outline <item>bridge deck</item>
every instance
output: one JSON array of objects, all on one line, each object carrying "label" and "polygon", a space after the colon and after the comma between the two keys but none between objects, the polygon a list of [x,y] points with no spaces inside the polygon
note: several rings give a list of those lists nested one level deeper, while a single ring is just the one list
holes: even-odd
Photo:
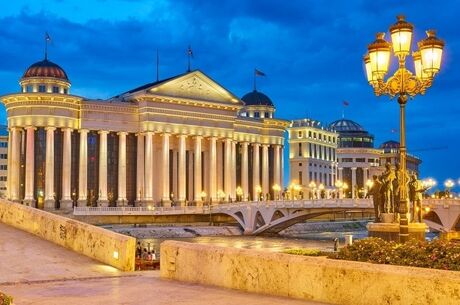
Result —
[{"label": "bridge deck", "polygon": [[32,235],[0,223],[0,291],[13,296],[15,304],[64,304],[68,305],[91,304],[177,304],[213,304],[217,305],[232,304],[251,304],[258,305],[281,304],[318,304],[283,298],[259,295],[224,289],[163,280],[159,279],[159,271],[150,271],[123,273],[113,268],[99,263],[82,255],[78,254]]}]

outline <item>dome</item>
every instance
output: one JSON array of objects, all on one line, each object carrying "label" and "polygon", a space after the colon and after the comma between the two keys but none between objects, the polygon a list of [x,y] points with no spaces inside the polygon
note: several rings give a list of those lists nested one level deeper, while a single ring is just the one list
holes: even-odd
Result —
[{"label": "dome", "polygon": [[400,147],[400,143],[396,141],[392,140],[384,142],[380,145],[380,149],[399,149]]},{"label": "dome", "polygon": [[27,69],[22,78],[37,77],[49,77],[56,78],[64,80],[68,82],[69,81],[67,75],[63,69],[58,65],[46,59],[45,60],[37,62],[33,64]]},{"label": "dome", "polygon": [[362,126],[355,122],[351,120],[346,119],[343,119],[332,122],[329,126],[329,128],[334,130],[340,133],[341,132],[365,132],[364,128]]},{"label": "dome", "polygon": [[264,94],[256,90],[252,91],[253,92],[248,93],[241,98],[244,102],[246,106],[257,105],[267,106],[274,107],[274,105],[270,98]]}]

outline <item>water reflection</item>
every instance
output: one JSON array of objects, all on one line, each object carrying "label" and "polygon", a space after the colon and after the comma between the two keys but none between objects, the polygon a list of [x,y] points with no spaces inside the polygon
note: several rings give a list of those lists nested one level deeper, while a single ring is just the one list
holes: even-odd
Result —
[{"label": "water reflection", "polygon": [[302,236],[282,237],[250,236],[206,236],[187,238],[150,238],[140,240],[143,248],[147,248],[148,250],[158,252],[162,241],[169,240],[175,240],[196,243],[238,248],[251,249],[261,249],[272,252],[280,252],[287,249],[302,248],[307,248],[318,249],[328,251],[332,251],[334,246],[333,239],[338,237],[342,245],[344,242],[344,235],[351,234],[355,238],[362,238],[367,237],[367,231],[351,231],[347,232],[319,232],[302,234]]}]

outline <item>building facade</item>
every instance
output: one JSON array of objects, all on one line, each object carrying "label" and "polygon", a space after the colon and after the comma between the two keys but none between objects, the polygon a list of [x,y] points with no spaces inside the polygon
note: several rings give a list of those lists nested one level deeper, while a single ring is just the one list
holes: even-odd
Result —
[{"label": "building facade", "polygon": [[7,179],[8,179],[7,175],[8,153],[8,131],[7,126],[3,125],[0,125],[0,198],[6,198],[7,196]]},{"label": "building facade", "polygon": [[[147,84],[106,100],[95,100],[70,94],[70,81],[61,67],[46,59],[29,66],[20,81],[21,92],[2,96],[1,99],[7,110],[9,134],[8,183],[8,199],[48,209],[61,208],[67,209],[77,204],[81,206],[169,205],[190,203],[200,205],[204,202],[214,203],[237,199],[237,189],[242,200],[253,200],[267,194],[274,196],[272,185],[282,185],[284,134],[289,122],[274,118],[274,104],[259,104],[253,97],[240,99],[198,70],[189,72],[167,79]],[[256,116],[252,108],[257,108],[262,115]]]},{"label": "building facade", "polygon": [[320,122],[305,118],[307,119],[292,120],[288,129],[290,177],[291,183],[299,186],[304,198],[306,194],[315,194],[319,191],[334,188],[337,170],[337,152],[338,134],[331,130],[322,126]]}]

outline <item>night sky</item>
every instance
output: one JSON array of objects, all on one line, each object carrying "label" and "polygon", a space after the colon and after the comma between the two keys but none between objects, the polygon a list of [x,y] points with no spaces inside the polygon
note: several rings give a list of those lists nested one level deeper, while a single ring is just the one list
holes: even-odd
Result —
[{"label": "night sky", "polygon": [[[62,66],[72,82],[72,93],[91,98],[107,98],[154,80],[156,76],[155,60],[157,48],[160,55],[160,78],[167,78],[184,72],[187,67],[186,49],[191,44],[194,55],[191,67],[200,69],[239,97],[252,90],[254,67],[262,71],[268,76],[258,79],[258,88],[273,100],[277,108],[276,117],[286,119],[310,117],[326,124],[342,117],[344,99],[350,103],[345,110],[345,117],[359,123],[376,137],[376,146],[389,139],[398,140],[399,112],[397,103],[386,97],[376,98],[365,80],[362,59],[368,44],[374,40],[376,32],[386,31],[401,12],[415,25],[415,41],[425,38],[424,30],[436,28],[440,37],[446,41],[442,70],[426,95],[409,102],[407,109],[407,137],[409,152],[423,159],[421,171],[423,177],[432,176],[441,183],[447,178],[460,179],[460,163],[457,157],[460,146],[459,102],[460,64],[456,59],[460,54],[459,19],[460,1],[371,1],[367,0],[327,1],[229,1],[103,0],[68,1],[64,0],[0,1],[0,95],[19,91],[18,81],[28,66],[44,57],[44,32],[48,32],[52,39],[49,49],[49,59]],[[0,115],[0,123],[6,123],[6,114],[2,107]]]}]

